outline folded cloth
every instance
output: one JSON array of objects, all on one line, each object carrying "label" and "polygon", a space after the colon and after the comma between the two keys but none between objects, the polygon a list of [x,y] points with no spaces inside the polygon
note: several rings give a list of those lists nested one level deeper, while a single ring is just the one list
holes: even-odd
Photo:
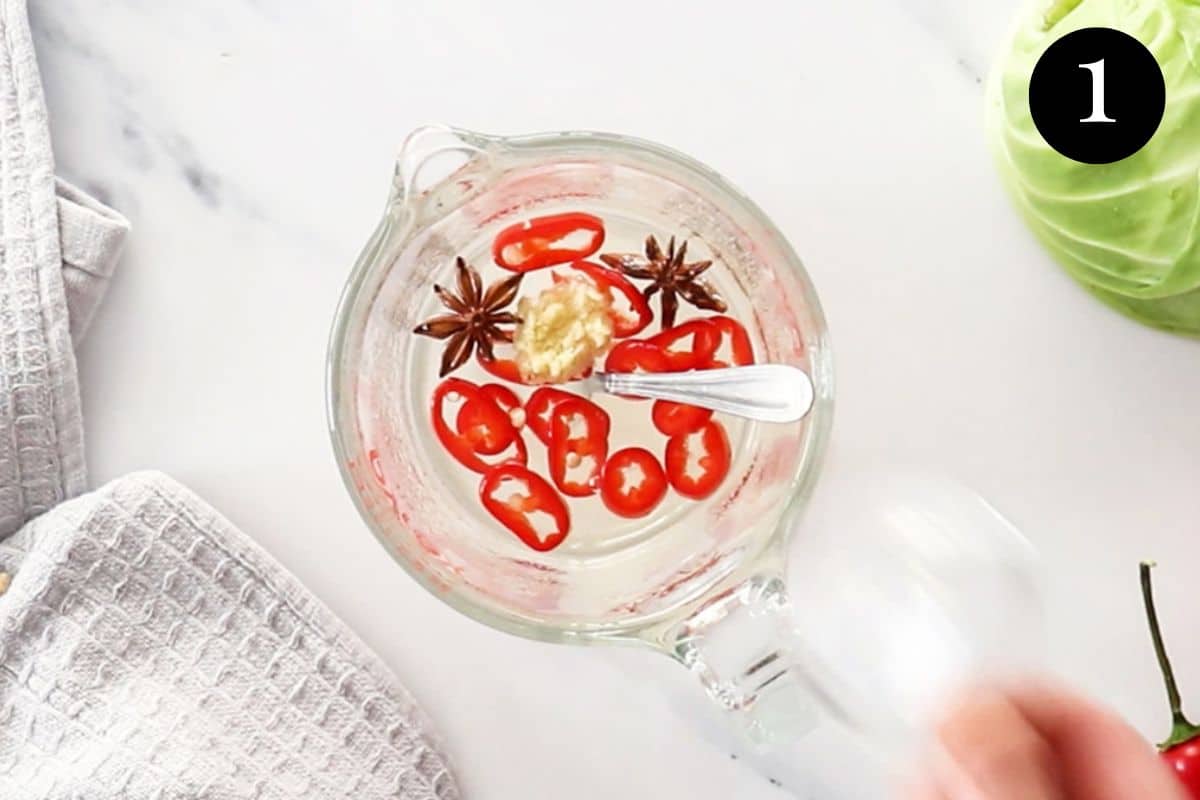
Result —
[{"label": "folded cloth", "polygon": [[82,422],[74,356],[71,346],[60,246],[54,169],[45,108],[23,0],[0,0],[0,537],[13,532],[27,520],[86,489]]},{"label": "folded cloth", "polygon": [[129,231],[129,222],[120,214],[59,177],[56,182],[57,206],[63,278],[71,338],[76,347],[81,342],[104,295]]},{"label": "folded cloth", "polygon": [[122,217],[65,182],[55,182],[45,109],[23,0],[0,0],[0,797],[4,800],[284,800],[290,798],[456,800],[460,795],[423,714],[377,658],[281,567],[189,491],[159,473],[134,474],[86,495],[81,412],[72,343],[82,337],[115,265],[128,225]]},{"label": "folded cloth", "polygon": [[162,474],[140,473],[123,478],[40,516],[0,545],[0,566],[14,574],[10,588],[0,599],[0,796],[7,800],[130,798],[227,800],[293,798],[449,800],[459,795],[421,711],[363,644],[254,544],[188,491]]}]

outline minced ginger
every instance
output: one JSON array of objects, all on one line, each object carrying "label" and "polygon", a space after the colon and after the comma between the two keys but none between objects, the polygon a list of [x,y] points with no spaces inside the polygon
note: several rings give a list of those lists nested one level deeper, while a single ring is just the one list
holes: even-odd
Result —
[{"label": "minced ginger", "polygon": [[581,377],[607,349],[613,338],[612,301],[608,293],[601,291],[585,278],[570,277],[560,280],[534,297],[520,299],[517,312],[521,320],[514,333],[515,359],[523,380],[532,384],[560,383]]}]

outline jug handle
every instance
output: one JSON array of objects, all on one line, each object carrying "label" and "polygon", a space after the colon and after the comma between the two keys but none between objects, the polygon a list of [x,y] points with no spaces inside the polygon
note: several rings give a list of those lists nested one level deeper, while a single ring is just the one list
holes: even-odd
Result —
[{"label": "jug handle", "polygon": [[1045,650],[1039,556],[1029,541],[988,503],[961,484],[935,476],[893,471],[856,477],[855,507],[828,536],[807,534],[808,551],[792,551],[819,572],[789,592],[782,577],[785,562],[775,553],[669,629],[660,644],[699,677],[710,697],[723,707],[754,744],[773,745],[804,738],[827,718],[880,744],[881,748],[905,757],[954,690],[980,681],[1020,679],[1039,670]]},{"label": "jug handle", "polygon": [[752,576],[708,602],[670,632],[668,642],[672,655],[697,676],[710,697],[731,715],[752,744],[770,746],[799,739],[810,733],[824,717],[841,715],[836,699],[829,695],[825,684],[813,674],[814,665],[808,654],[802,654],[796,637],[790,601],[782,577],[766,573]]}]

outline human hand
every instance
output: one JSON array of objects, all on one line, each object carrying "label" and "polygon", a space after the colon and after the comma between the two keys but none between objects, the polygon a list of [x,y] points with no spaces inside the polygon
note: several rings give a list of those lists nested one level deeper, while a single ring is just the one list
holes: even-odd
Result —
[{"label": "human hand", "polygon": [[938,755],[913,800],[1189,800],[1149,743],[1117,716],[1067,691],[1042,687],[1025,687],[1013,690],[984,689],[967,696],[937,729]]}]

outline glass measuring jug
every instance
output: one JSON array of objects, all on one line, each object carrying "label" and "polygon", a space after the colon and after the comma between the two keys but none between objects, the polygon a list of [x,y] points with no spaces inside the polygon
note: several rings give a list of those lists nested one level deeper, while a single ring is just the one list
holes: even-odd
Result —
[{"label": "glass measuring jug", "polygon": [[[328,362],[329,421],[337,459],[355,502],[372,532],[410,574],[454,608],[497,629],[550,642],[636,645],[666,654],[696,673],[708,693],[753,741],[784,741],[808,730],[815,714],[825,713],[896,739],[912,727],[937,689],[994,655],[969,633],[980,610],[997,609],[992,631],[1003,638],[1014,596],[1023,596],[1027,555],[1010,527],[978,500],[913,487],[913,505],[894,504],[857,528],[858,544],[833,545],[818,535],[793,537],[818,476],[831,424],[833,378],[824,316],[809,277],[787,240],[752,202],[709,168],[659,145],[607,134],[568,133],[502,138],[431,126],[412,133],[402,148],[383,219],[353,270],[337,312]],[[813,378],[814,407],[802,424],[751,424],[737,430],[734,471],[716,497],[649,525],[602,536],[581,532],[569,547],[538,554],[490,531],[468,502],[469,488],[446,475],[428,442],[429,363],[412,329],[423,317],[432,286],[462,253],[474,253],[512,221],[568,210],[596,213],[632,230],[672,231],[700,243],[720,262],[733,313],[745,323],[764,361],[800,366]],[[784,577],[792,539],[805,551],[803,595],[813,586],[827,586],[811,612],[797,615]],[[922,667],[926,678],[910,683],[914,667],[897,660],[922,635],[945,644]],[[891,605],[886,614],[862,615],[867,589]],[[879,686],[870,715],[858,705],[864,682]],[[871,557],[843,559],[849,546]],[[994,602],[974,602],[981,590]]]}]

